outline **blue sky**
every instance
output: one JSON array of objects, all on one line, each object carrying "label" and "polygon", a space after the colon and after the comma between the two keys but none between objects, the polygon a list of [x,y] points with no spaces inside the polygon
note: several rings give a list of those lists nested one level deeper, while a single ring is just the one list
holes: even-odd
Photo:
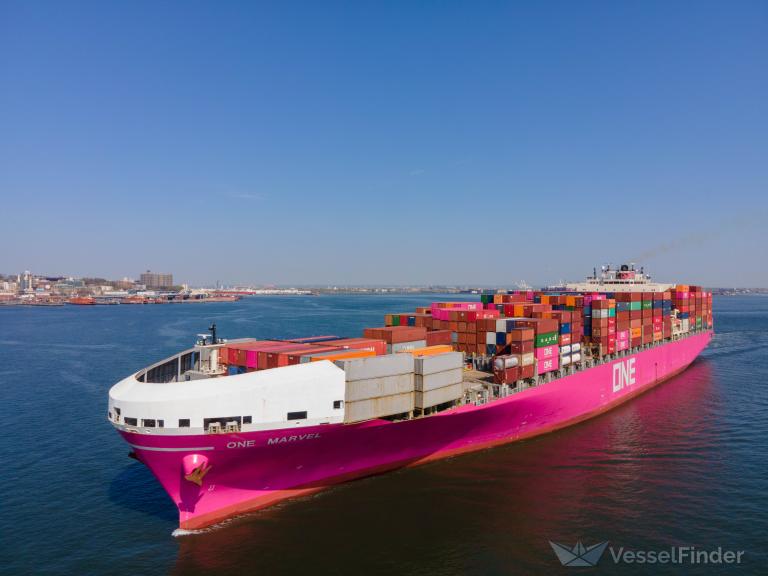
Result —
[{"label": "blue sky", "polygon": [[579,278],[601,263],[640,258],[658,278],[716,285],[768,286],[768,199],[768,5],[764,2],[132,2],[0,2],[0,196],[3,208],[0,271],[135,277],[145,269],[174,272],[177,281],[279,283],[505,283],[522,279],[534,283]]}]

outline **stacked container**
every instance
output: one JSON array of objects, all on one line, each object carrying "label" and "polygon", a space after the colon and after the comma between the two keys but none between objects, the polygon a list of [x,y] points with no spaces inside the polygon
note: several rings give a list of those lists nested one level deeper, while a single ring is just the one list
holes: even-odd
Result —
[{"label": "stacked container", "polygon": [[414,409],[414,357],[409,354],[390,354],[388,355],[357,359],[338,360],[334,363],[345,371],[346,386],[345,399],[345,422],[355,422],[407,413]]},{"label": "stacked container", "polygon": [[388,354],[426,346],[426,339],[427,329],[423,327],[416,327],[394,326],[395,327],[371,328],[364,329],[364,337],[372,339],[379,339],[386,342],[386,350]]},{"label": "stacked container", "polygon": [[616,352],[616,300],[606,298],[604,299],[593,299],[591,303],[591,341],[599,346],[601,355],[610,354]]},{"label": "stacked container", "polygon": [[415,373],[415,407],[422,410],[443,404],[457,401],[463,396],[463,354],[459,352],[449,352],[437,355],[416,357],[414,365]]}]

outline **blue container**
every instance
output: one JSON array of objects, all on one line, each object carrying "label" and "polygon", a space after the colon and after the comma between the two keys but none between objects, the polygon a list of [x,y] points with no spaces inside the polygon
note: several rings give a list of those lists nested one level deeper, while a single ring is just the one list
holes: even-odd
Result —
[{"label": "blue container", "polygon": [[679,318],[682,319],[688,319],[689,317],[689,313],[687,312],[683,312],[679,314]]},{"label": "blue container", "polygon": [[569,323],[563,323],[561,324],[560,325],[560,334],[570,334],[571,332],[571,324]]},{"label": "blue container", "polygon": [[497,332],[496,335],[496,344],[499,345],[505,345],[506,343],[506,333],[504,332]]},{"label": "blue container", "polygon": [[616,308],[617,312],[622,312],[631,310],[630,309],[630,303],[628,302],[623,302],[619,301],[621,302],[616,302]]},{"label": "blue container", "polygon": [[411,327],[415,327],[416,323],[415,317],[413,316],[409,316],[408,318],[407,325]]},{"label": "blue container", "polygon": [[228,369],[228,375],[234,375],[238,374],[238,367],[234,366],[229,366]]},{"label": "blue container", "polygon": [[490,356],[495,355],[496,351],[496,346],[494,345],[486,345],[486,354]]}]

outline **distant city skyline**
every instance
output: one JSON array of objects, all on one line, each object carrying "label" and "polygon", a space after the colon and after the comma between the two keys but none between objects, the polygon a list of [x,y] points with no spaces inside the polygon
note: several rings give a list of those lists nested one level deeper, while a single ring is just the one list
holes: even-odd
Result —
[{"label": "distant city skyline", "polygon": [[177,284],[330,285],[509,285],[523,280],[536,286],[585,277],[596,266],[636,261],[658,280],[716,286],[767,287],[768,269],[762,264],[768,244],[768,4],[762,2],[632,3],[359,3],[95,4],[5,2],[0,20],[0,125],[0,196],[4,213],[0,272],[138,279],[145,270],[172,272]]}]

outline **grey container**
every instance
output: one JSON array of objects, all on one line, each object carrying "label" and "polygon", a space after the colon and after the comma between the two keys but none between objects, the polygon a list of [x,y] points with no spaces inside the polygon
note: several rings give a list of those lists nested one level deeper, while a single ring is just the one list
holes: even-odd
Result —
[{"label": "grey container", "polygon": [[414,409],[414,404],[415,400],[413,392],[372,399],[350,402],[345,402],[345,416],[344,421],[347,423],[363,421],[388,416],[410,412]]},{"label": "grey container", "polygon": [[345,402],[352,402],[395,395],[412,392],[414,391],[414,375],[412,373],[360,380],[346,381]]},{"label": "grey container", "polygon": [[391,344],[387,344],[387,350],[388,354],[392,354],[400,352],[403,352],[419,348],[423,348],[426,347],[426,340],[421,340],[417,341],[403,342]]},{"label": "grey container", "polygon": [[445,353],[415,358],[414,365],[414,370],[416,374],[427,375],[448,370],[459,368],[463,368],[464,358],[463,353],[459,352],[447,352]]},{"label": "grey container", "polygon": [[453,401],[458,400],[463,396],[463,388],[462,383],[460,383],[424,392],[419,391],[415,392],[415,407],[422,409]]},{"label": "grey container", "polygon": [[336,365],[345,371],[345,377],[347,382],[358,380],[365,380],[390,376],[412,373],[414,368],[414,362],[412,354],[390,354],[388,355],[351,359],[344,359],[335,361]]},{"label": "grey container", "polygon": [[424,375],[415,375],[415,390],[425,392],[444,387],[463,383],[463,368],[453,368],[455,369]]}]

